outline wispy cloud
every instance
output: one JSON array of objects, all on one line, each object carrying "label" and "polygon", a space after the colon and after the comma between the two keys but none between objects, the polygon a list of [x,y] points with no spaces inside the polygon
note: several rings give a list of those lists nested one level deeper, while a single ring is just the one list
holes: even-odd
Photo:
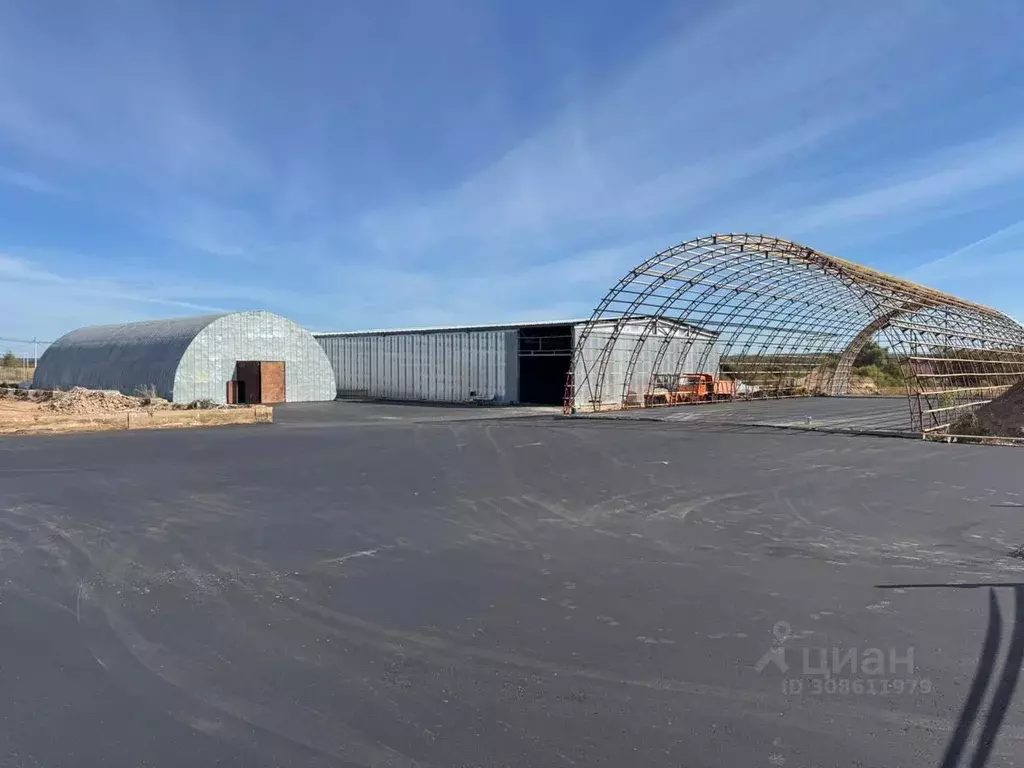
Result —
[{"label": "wispy cloud", "polygon": [[960,295],[968,296],[978,301],[998,308],[1020,319],[1024,319],[1024,300],[1020,293],[1020,287],[1024,282],[1024,221],[1019,221],[1002,227],[910,270],[906,275],[911,279]]},{"label": "wispy cloud", "polygon": [[943,150],[909,167],[897,166],[893,176],[888,176],[883,183],[861,192],[836,199],[812,208],[791,220],[791,226],[801,233],[831,226],[899,216],[906,217],[956,199],[965,198],[992,187],[1017,182],[1024,173],[1024,127],[997,136]]},{"label": "wispy cloud", "polygon": [[[730,208],[759,195],[764,211],[772,211],[770,187],[758,187],[758,179],[774,169],[796,164],[892,106],[890,76],[921,53],[915,41],[923,30],[935,27],[926,4],[910,3],[850,7],[832,6],[829,14],[803,3],[773,4],[749,2],[724,4],[633,65],[604,90],[580,93],[551,123],[456,188],[411,208],[373,212],[363,221],[369,240],[386,253],[430,253],[442,243],[464,248],[490,240],[506,250],[511,237],[522,247],[543,248],[570,240],[583,229],[636,229],[673,222],[680,232],[701,226],[700,222],[727,219]],[[786,39],[786,44],[765,45],[766,40]]]},{"label": "wispy cloud", "polygon": [[66,191],[34,174],[12,168],[0,167],[0,183],[21,189],[41,194],[54,195],[65,195]]},{"label": "wispy cloud", "polygon": [[78,295],[86,295],[104,299],[134,302],[172,307],[194,311],[223,311],[222,308],[157,295],[115,280],[87,279],[64,276],[45,269],[30,261],[0,253],[0,285],[7,288],[18,287],[21,291],[31,287],[71,289]]},{"label": "wispy cloud", "polygon": [[944,280],[965,278],[1024,277],[1024,219],[990,233],[947,254],[920,265],[910,271],[909,275],[916,279]]},{"label": "wispy cloud", "polygon": [[258,202],[261,191],[272,187],[273,174],[265,151],[242,137],[237,115],[216,101],[192,69],[187,46],[171,13],[157,4],[119,3],[107,19],[84,8],[69,9],[67,22],[75,27],[75,45],[70,48],[31,8],[6,6],[0,10],[0,119],[0,150],[18,154],[24,163],[49,169],[45,178],[23,170],[0,169],[0,183],[51,195],[83,184],[89,191],[89,204],[135,220],[173,242],[211,254],[233,256],[251,245],[252,237],[238,237],[237,208]]},{"label": "wispy cloud", "polygon": [[28,260],[0,253],[0,310],[4,318],[0,335],[17,338],[37,338],[51,340],[75,327],[103,322],[120,322],[166,316],[183,315],[221,311],[216,306],[175,298],[141,286],[110,279],[82,279],[56,273]]},{"label": "wispy cloud", "polygon": [[214,104],[204,103],[202,88],[191,79],[184,50],[174,32],[175,26],[152,4],[121,3],[113,25],[72,13],[78,22],[74,56],[39,18],[9,7],[0,12],[0,69],[17,75],[0,79],[0,128],[5,138],[39,155],[109,172],[129,174],[158,186],[169,181],[205,185],[237,179],[256,180],[260,166],[259,156],[242,142]]},{"label": "wispy cloud", "polygon": [[[475,32],[504,28],[499,11],[475,9],[455,23],[456,4],[439,12],[444,22],[423,34],[430,15],[412,9],[410,39],[431,41],[403,59],[403,45],[382,46],[364,30],[396,31],[372,6],[325,4],[269,22],[274,4],[255,2],[243,21],[218,6],[184,12],[178,3],[117,3],[113,9],[79,5],[67,12],[74,45],[31,3],[0,6],[0,196],[54,199],[31,210],[41,222],[66,214],[71,225],[4,233],[0,249],[16,243],[54,250],[37,257],[14,248],[0,265],[0,298],[23,307],[26,290],[42,305],[94,303],[91,319],[263,304],[322,327],[481,321],[555,314],[585,314],[628,267],[688,236],[719,230],[767,230],[854,258],[884,258],[857,244],[850,231],[874,233],[1011,197],[1024,168],[1024,111],[1013,98],[997,98],[1000,110],[978,106],[973,79],[1016,73],[1024,59],[1012,37],[985,33],[1020,22],[1019,2],[998,0],[970,10],[938,9],[931,0],[852,4],[791,0],[727,0],[668,11],[642,42],[620,49],[614,68],[603,58],[605,38],[563,53],[574,71],[535,72],[536,99],[516,76],[539,58],[513,35],[488,37],[465,61],[449,55]],[[453,79],[468,78],[491,44],[499,47],[475,91],[445,90]],[[948,55],[964,37],[987,40],[970,58]],[[921,138],[900,143],[898,133],[918,119]],[[69,257],[71,248],[106,257]],[[148,258],[149,275],[133,273]]]}]

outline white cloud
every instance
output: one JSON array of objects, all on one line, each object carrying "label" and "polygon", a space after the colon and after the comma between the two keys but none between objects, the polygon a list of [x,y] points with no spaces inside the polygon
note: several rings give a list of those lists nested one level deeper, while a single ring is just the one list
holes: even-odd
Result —
[{"label": "white cloud", "polygon": [[26,171],[0,168],[0,183],[51,194],[88,184],[90,205],[129,218],[182,245],[214,254],[235,257],[268,229],[266,221],[254,222],[257,211],[247,212],[250,226],[239,226],[238,199],[249,205],[273,188],[274,175],[266,151],[241,137],[245,125],[218,101],[190,67],[187,42],[177,37],[178,26],[154,4],[127,3],[78,16],[82,9],[69,10],[69,23],[76,27],[72,46],[18,4],[0,7],[0,131],[0,147],[18,152],[23,165],[48,169],[46,180]]},{"label": "white cloud", "polygon": [[34,174],[11,168],[0,167],[0,184],[6,185],[42,194],[53,195],[66,195],[65,191],[57,186]]},{"label": "white cloud", "polygon": [[204,305],[160,295],[122,281],[71,277],[49,271],[30,261],[0,253],[0,284],[7,286],[19,286],[23,289],[30,289],[34,287],[50,288],[54,287],[71,288],[79,295],[90,295],[104,298],[162,305],[202,311],[221,311],[220,308]]},{"label": "white cloud", "polygon": [[155,317],[225,311],[222,307],[181,298],[195,292],[183,291],[176,296],[173,286],[157,286],[117,279],[82,278],[56,273],[32,261],[0,252],[0,309],[5,315],[4,333],[14,337],[52,339],[79,325],[127,321]]},{"label": "white cloud", "polygon": [[1024,284],[1024,221],[1017,221],[962,246],[945,255],[922,264],[909,271],[906,276],[913,280],[996,307],[1019,319],[1024,318],[1024,300],[1019,287]]},{"label": "white cloud", "polygon": [[1024,128],[994,137],[943,150],[916,164],[917,168],[899,168],[895,176],[868,190],[827,202],[793,218],[789,223],[794,230],[802,232],[861,221],[915,215],[923,209],[940,205],[959,198],[967,197],[987,188],[1018,181],[1024,173]]},{"label": "white cloud", "polygon": [[913,279],[954,280],[965,278],[985,278],[1017,276],[1024,277],[1024,219],[1001,228],[938,258],[916,267],[907,274]]},{"label": "white cloud", "polygon": [[323,293],[309,299],[323,319],[316,322],[317,330],[363,330],[371,326],[380,328],[588,317],[601,297],[633,264],[662,250],[671,237],[666,235],[580,252],[548,261],[512,267],[506,262],[483,260],[444,271],[411,268],[377,263],[341,267],[318,282]]},{"label": "white cloud", "polygon": [[[66,278],[67,269],[42,266],[49,258],[0,262],[0,288],[12,303],[18,290],[36,293],[41,306],[92,296],[95,322],[161,308],[201,311],[224,303],[257,302],[325,327],[514,319],[543,313],[586,314],[624,270],[688,234],[765,228],[792,238],[805,231],[817,237],[845,224],[881,226],[898,215],[905,221],[964,203],[976,193],[1014,182],[1024,168],[1024,133],[1006,132],[984,141],[962,135],[947,140],[960,145],[919,159],[898,156],[864,172],[876,180],[855,191],[836,189],[856,159],[819,170],[812,161],[885,136],[886,117],[1013,49],[1014,41],[994,35],[970,58],[949,55],[956,42],[1019,11],[1011,1],[960,14],[927,0],[861,4],[784,0],[722,1],[678,12],[678,30],[615,74],[589,78],[584,62],[565,103],[530,135],[520,137],[445,191],[424,189],[409,204],[368,211],[353,222],[336,213],[348,179],[325,172],[319,158],[336,127],[323,104],[299,103],[326,125],[296,122],[296,136],[319,136],[306,147],[249,122],[243,99],[217,99],[231,89],[211,85],[190,65],[189,48],[155,4],[125,3],[104,22],[83,26],[72,50],[61,48],[44,25],[27,23],[16,3],[0,11],[0,143],[23,154],[17,169],[0,169],[0,184],[54,195],[80,176],[108,193],[88,200],[183,246],[180,261],[191,270],[185,282],[172,270],[145,278]],[[300,265],[308,291],[278,287],[279,265]],[[248,288],[205,264],[213,261],[252,268]],[[228,40],[226,45],[242,73],[254,49]],[[987,113],[963,130],[987,132],[1000,116]],[[381,126],[380,153],[393,134],[417,127]],[[71,265],[86,275],[97,263],[86,258]]]},{"label": "white cloud", "polygon": [[16,5],[0,9],[0,69],[6,74],[0,81],[0,136],[38,155],[93,169],[130,175],[158,187],[171,183],[202,186],[260,180],[263,169],[259,155],[239,139],[229,117],[203,97],[204,89],[189,75],[187,50],[175,36],[175,25],[161,15],[154,4],[122,4],[102,23],[88,23],[80,17],[72,48],[48,28],[25,17]]},{"label": "white cloud", "polygon": [[757,187],[758,176],[820,150],[859,123],[876,117],[899,100],[892,91],[892,76],[937,57],[921,54],[922,38],[940,25],[929,3],[910,2],[848,6],[833,3],[825,14],[820,4],[745,2],[719,5],[662,48],[653,51],[601,91],[580,93],[553,121],[458,187],[409,208],[374,212],[363,220],[367,239],[386,253],[431,253],[440,245],[514,241],[543,249],[562,244],[587,228],[642,233],[644,228],[673,219],[680,231],[716,219],[735,205],[760,197],[766,210],[771,210],[771,190]]}]

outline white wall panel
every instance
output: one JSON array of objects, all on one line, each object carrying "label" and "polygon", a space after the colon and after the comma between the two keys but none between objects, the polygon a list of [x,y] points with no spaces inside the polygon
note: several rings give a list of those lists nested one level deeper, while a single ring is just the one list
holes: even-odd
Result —
[{"label": "white wall panel", "polygon": [[[642,398],[649,388],[652,376],[659,373],[719,373],[720,351],[712,337],[681,328],[669,330],[663,327],[647,336],[639,351],[631,375],[627,381],[626,374],[639,337],[648,321],[638,321],[624,327],[616,338],[614,324],[601,325],[592,329],[586,339],[581,359],[577,362],[575,400],[577,407],[589,405],[592,400],[599,399],[602,405],[616,407],[631,395]],[[601,354],[609,344],[610,350],[602,380],[599,372]],[[574,332],[577,339],[582,335],[585,326],[577,326]],[[585,377],[583,371],[590,371]]]},{"label": "white wall panel", "polygon": [[339,394],[385,399],[444,402],[465,402],[474,397],[501,402],[514,402],[518,394],[518,369],[515,363],[518,347],[518,336],[516,330],[456,330],[429,332],[351,334],[314,334],[330,361],[335,375]]}]

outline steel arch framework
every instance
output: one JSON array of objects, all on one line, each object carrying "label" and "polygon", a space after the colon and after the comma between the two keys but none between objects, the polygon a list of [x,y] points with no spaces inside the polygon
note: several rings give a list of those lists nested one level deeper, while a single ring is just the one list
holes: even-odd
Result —
[{"label": "steel arch framework", "polygon": [[[657,384],[691,373],[712,373],[718,379],[734,382],[727,389],[739,397],[754,399],[809,395],[843,395],[852,392],[854,362],[864,346],[876,336],[889,351],[895,391],[906,395],[909,409],[901,424],[860,425],[926,432],[947,430],[960,416],[998,396],[1024,377],[1024,327],[999,311],[778,238],[751,234],[718,234],[681,243],[632,268],[607,294],[577,335],[573,364],[566,387],[565,410],[585,412],[651,405]],[[664,333],[667,326],[686,329],[690,353],[680,348],[678,332]],[[695,338],[715,341],[696,345]]]}]

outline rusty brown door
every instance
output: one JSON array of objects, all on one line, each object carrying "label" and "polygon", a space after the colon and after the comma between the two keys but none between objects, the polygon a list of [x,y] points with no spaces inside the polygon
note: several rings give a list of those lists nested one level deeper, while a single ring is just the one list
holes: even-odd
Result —
[{"label": "rusty brown door", "polygon": [[265,404],[272,403],[281,403],[286,401],[285,361],[263,361],[260,365],[260,380],[261,384],[260,395],[260,402]]}]

